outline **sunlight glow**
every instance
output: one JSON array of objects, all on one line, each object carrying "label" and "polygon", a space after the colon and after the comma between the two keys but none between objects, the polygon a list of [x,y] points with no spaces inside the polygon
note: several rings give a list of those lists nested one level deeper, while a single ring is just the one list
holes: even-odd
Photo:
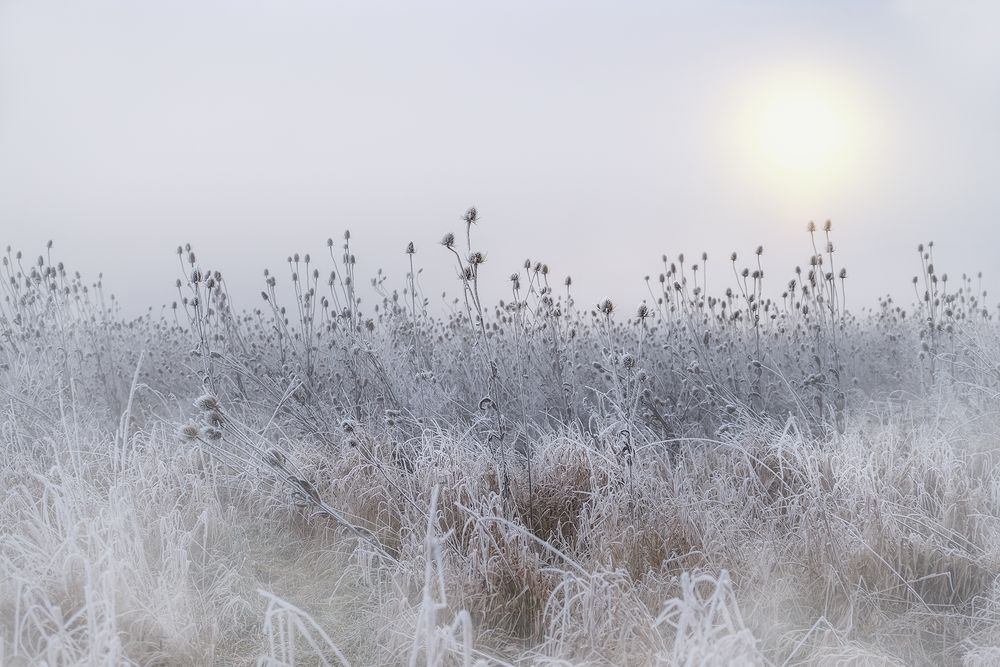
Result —
[{"label": "sunlight glow", "polygon": [[754,82],[744,93],[738,105],[739,113],[735,127],[744,175],[752,178],[755,184],[778,190],[785,199],[811,199],[828,196],[841,191],[864,175],[871,141],[871,124],[860,95],[849,86],[832,77],[824,78],[812,72],[767,77]]}]

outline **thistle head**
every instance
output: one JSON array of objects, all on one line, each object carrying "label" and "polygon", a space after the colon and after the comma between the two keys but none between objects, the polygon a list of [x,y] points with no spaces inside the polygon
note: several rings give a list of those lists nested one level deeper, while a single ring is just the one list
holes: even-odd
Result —
[{"label": "thistle head", "polygon": [[217,397],[207,393],[197,398],[194,404],[200,411],[221,411],[221,405]]},{"label": "thistle head", "polygon": [[267,464],[275,467],[279,467],[284,465],[286,461],[286,458],[284,454],[278,450],[273,448],[265,452],[264,459]]},{"label": "thistle head", "polygon": [[203,421],[208,427],[217,428],[223,426],[224,420],[222,413],[216,410],[208,410],[203,415]]}]

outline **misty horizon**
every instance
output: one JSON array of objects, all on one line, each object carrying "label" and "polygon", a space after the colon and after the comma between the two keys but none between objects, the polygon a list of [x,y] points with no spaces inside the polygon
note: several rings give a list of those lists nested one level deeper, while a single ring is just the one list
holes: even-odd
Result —
[{"label": "misty horizon", "polygon": [[[853,306],[872,305],[886,291],[908,304],[919,243],[936,240],[939,266],[953,275],[984,273],[984,287],[992,287],[1000,196],[989,180],[1000,159],[1000,60],[985,17],[998,16],[988,3],[898,2],[797,6],[784,3],[636,4],[622,12],[594,3],[532,4],[530,11],[447,2],[414,8],[377,4],[162,5],[119,3],[0,3],[0,242],[35,256],[51,238],[60,259],[93,281],[99,272],[130,314],[171,303],[176,244],[192,243],[204,262],[225,271],[237,303],[252,307],[266,267],[279,272],[286,256],[296,252],[325,256],[325,239],[353,231],[364,284],[380,268],[400,282],[409,268],[402,250],[414,241],[427,295],[460,294],[460,284],[437,243],[471,204],[483,213],[479,240],[489,256],[484,285],[496,299],[507,294],[507,277],[529,259],[547,263],[556,277],[572,275],[581,304],[612,295],[631,308],[648,296],[642,278],[661,272],[660,255],[710,256],[709,276],[719,288],[730,285],[729,253],[747,254],[762,243],[772,297],[811,254],[805,223],[831,219]],[[773,72],[797,85],[831,86],[865,125],[852,140],[856,149],[834,180],[809,188],[745,153],[740,137]],[[933,239],[940,225],[947,225],[948,238]]]}]

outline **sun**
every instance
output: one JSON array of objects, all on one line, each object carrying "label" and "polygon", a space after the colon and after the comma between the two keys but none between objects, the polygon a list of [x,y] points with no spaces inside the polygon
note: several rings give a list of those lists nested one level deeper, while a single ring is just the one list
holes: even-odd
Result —
[{"label": "sun", "polygon": [[734,127],[745,177],[751,177],[755,185],[763,185],[781,192],[785,198],[816,198],[840,191],[846,186],[862,177],[866,169],[871,130],[863,98],[854,87],[835,77],[810,71],[761,77],[746,87],[738,103]]},{"label": "sun", "polygon": [[754,120],[752,139],[756,142],[755,150],[772,168],[788,174],[818,174],[837,170],[847,156],[851,139],[847,119],[835,98],[818,90],[789,89],[774,92],[762,100]]}]

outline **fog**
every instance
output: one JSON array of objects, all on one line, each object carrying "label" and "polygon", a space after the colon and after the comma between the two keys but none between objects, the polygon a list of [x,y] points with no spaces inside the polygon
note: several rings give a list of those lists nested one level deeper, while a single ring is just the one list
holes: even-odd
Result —
[{"label": "fog", "polygon": [[[285,2],[36,2],[0,0],[0,241],[36,256],[52,238],[54,256],[93,280],[99,272],[130,313],[171,302],[177,273],[176,245],[191,242],[202,264],[225,272],[237,306],[255,305],[264,267],[279,271],[293,251],[326,257],[326,239],[351,229],[360,278],[382,268],[401,290],[408,265],[404,247],[413,240],[427,294],[460,293],[450,257],[437,243],[446,231],[462,232],[460,215],[471,204],[482,213],[472,244],[489,255],[483,272],[495,296],[503,296],[509,275],[527,258],[546,262],[557,279],[572,274],[577,298],[586,304],[609,294],[631,308],[647,295],[642,277],[659,274],[661,254],[709,252],[709,289],[730,284],[729,252],[747,255],[763,243],[765,268],[775,294],[810,253],[806,222],[832,219],[840,265],[849,268],[848,305],[870,303],[886,291],[906,299],[917,265],[916,244],[934,238],[939,269],[956,275],[984,270],[986,287],[997,285],[1000,146],[1000,51],[989,32],[1000,16],[989,3],[908,2],[782,3],[690,2],[658,3],[522,2],[493,3]],[[872,120],[864,166],[850,169],[858,177],[809,193],[762,183],[733,147],[744,100],[758,78],[790,66],[814,76],[849,80]]]}]

